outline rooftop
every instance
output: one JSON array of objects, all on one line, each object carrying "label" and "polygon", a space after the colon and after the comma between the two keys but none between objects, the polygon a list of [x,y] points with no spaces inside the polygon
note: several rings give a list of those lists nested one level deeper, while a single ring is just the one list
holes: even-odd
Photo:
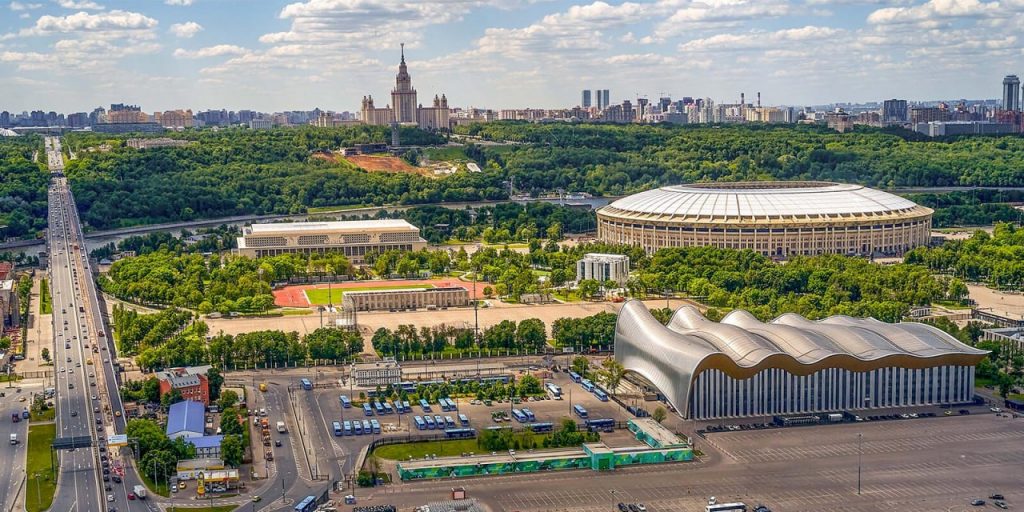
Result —
[{"label": "rooftop", "polygon": [[252,224],[247,230],[247,234],[253,234],[315,232],[358,232],[368,230],[418,231],[417,227],[402,219],[379,219],[377,220],[341,221],[319,222],[302,222],[286,223]]},{"label": "rooftop", "polygon": [[638,193],[615,201],[602,209],[609,213],[620,211],[625,213],[683,217],[710,217],[835,216],[873,214],[883,214],[920,208],[916,203],[890,193],[853,184],[801,181],[797,182],[763,182],[709,183],[667,186]]},{"label": "rooftop", "polygon": [[204,431],[204,418],[205,408],[202,402],[186,400],[171,405],[169,409],[166,433],[169,436],[181,432],[196,432],[202,434]]}]

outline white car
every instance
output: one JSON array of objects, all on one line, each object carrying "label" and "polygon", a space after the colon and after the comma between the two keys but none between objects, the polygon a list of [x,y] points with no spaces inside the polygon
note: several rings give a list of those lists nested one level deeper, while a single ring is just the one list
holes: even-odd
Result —
[{"label": "white car", "polygon": [[107,496],[107,500],[108,502],[112,502],[116,499],[115,498],[113,494],[108,494]]},{"label": "white car", "polygon": [[63,373],[66,371],[64,367],[60,367],[59,370],[62,374]]}]

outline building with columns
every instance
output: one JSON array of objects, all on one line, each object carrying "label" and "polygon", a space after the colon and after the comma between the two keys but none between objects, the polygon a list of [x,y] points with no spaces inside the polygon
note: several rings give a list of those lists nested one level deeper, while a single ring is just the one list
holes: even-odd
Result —
[{"label": "building with columns", "polygon": [[363,123],[371,125],[389,125],[393,123],[408,125],[414,125],[422,129],[429,130],[445,131],[449,130],[450,112],[445,94],[434,95],[432,107],[425,107],[417,101],[417,91],[412,85],[411,79],[404,56],[404,43],[402,43],[401,58],[395,86],[391,92],[391,104],[381,108],[376,106],[372,95],[363,97],[361,107],[361,116]]}]

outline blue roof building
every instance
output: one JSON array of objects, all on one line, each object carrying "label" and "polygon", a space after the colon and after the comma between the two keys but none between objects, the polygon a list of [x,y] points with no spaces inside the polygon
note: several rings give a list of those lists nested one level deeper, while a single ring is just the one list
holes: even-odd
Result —
[{"label": "blue roof building", "polygon": [[224,435],[215,435],[213,436],[207,436],[186,438],[188,443],[192,444],[196,449],[196,458],[220,458],[220,448]]},{"label": "blue roof building", "polygon": [[204,433],[204,420],[205,406],[200,402],[187,400],[170,405],[166,430],[167,438],[174,439],[181,437],[191,438],[194,437],[202,437]]}]

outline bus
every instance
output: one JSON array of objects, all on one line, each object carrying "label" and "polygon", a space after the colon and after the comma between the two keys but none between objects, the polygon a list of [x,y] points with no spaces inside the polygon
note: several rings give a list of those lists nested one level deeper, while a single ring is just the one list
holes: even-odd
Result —
[{"label": "bus", "polygon": [[365,435],[366,434],[370,434],[372,433],[372,429],[371,425],[369,421],[364,419],[363,421],[362,419],[362,429]]},{"label": "bus", "polygon": [[446,428],[451,429],[456,427],[456,425],[452,417],[448,415],[446,415],[445,417],[444,415],[445,424]]},{"label": "bus", "polygon": [[383,405],[384,413],[387,414],[392,414],[394,413],[394,409],[391,403],[386,401]]},{"label": "bus", "polygon": [[399,383],[400,388],[407,393],[411,393],[415,392],[416,388],[416,382],[404,381]]},{"label": "bus", "polygon": [[386,412],[381,402],[377,401],[378,402],[374,402],[374,407],[377,414],[378,415],[382,415]]},{"label": "bus", "polygon": [[425,422],[422,417],[417,415],[414,418],[415,423],[418,430],[426,430],[427,426]]},{"label": "bus", "polygon": [[310,380],[306,378],[301,378],[300,382],[302,389],[307,390],[311,390],[313,386],[312,385],[312,384]]},{"label": "bus", "polygon": [[609,399],[607,394],[604,390],[595,387],[594,391],[593,392],[595,396],[599,400],[603,402],[607,402]]},{"label": "bus", "polygon": [[406,401],[402,401],[402,406],[404,410],[403,412],[408,413],[412,412],[411,405],[410,407],[410,402]]},{"label": "bus", "polygon": [[343,432],[345,436],[349,436],[353,435],[352,426],[351,421],[345,421],[343,422],[344,426],[343,428]]},{"label": "bus", "polygon": [[535,433],[543,433],[552,432],[554,427],[553,423],[549,422],[543,422],[541,423],[534,423],[526,425],[526,428],[530,430]]},{"label": "bus", "polygon": [[515,420],[521,423],[528,421],[528,417],[519,409],[512,409],[512,415]]},{"label": "bus", "polygon": [[432,416],[428,415],[427,414],[424,418],[427,428],[428,429],[433,430],[437,427]]},{"label": "bus", "polygon": [[442,429],[445,428],[445,422],[441,415],[434,415],[434,417],[433,417],[438,429]]},{"label": "bus", "polygon": [[569,374],[571,380],[576,383],[580,383],[581,379],[580,375],[574,371],[570,371]]},{"label": "bus", "polygon": [[599,419],[589,419],[585,421],[586,425],[589,431],[605,430],[609,430],[614,428],[615,424],[615,420],[611,418],[601,418]]},{"label": "bus", "polygon": [[467,426],[471,423],[467,415],[459,413],[458,416],[461,425],[463,426]]},{"label": "bus", "polygon": [[534,413],[528,408],[523,408],[521,409],[522,413],[526,416],[528,421],[535,421],[536,417]]},{"label": "bus", "polygon": [[553,383],[546,383],[546,389],[551,396],[555,400],[562,400],[561,392],[562,394],[561,388],[557,385]]},{"label": "bus", "polygon": [[447,412],[455,409],[454,402],[446,398],[440,398],[438,401],[441,406],[442,411]]},{"label": "bus", "polygon": [[573,409],[576,415],[584,419],[588,417],[588,415],[587,410],[581,405],[577,404],[573,406]]},{"label": "bus", "polygon": [[371,421],[370,419],[370,425],[373,433],[376,434],[380,434],[381,432],[381,428],[379,423],[376,419],[372,419]]},{"label": "bus", "polygon": [[510,430],[513,428],[510,426],[494,425],[496,426],[490,426],[486,427],[488,431],[489,430],[494,431],[499,431],[507,429]]},{"label": "bus", "polygon": [[337,421],[333,421],[332,424],[334,435],[335,436],[342,436],[343,434],[342,428],[341,424]]},{"label": "bus", "polygon": [[746,512],[748,509],[747,505],[741,502],[736,502],[734,503],[710,504],[705,507],[705,512]]},{"label": "bus", "polygon": [[451,439],[457,439],[472,438],[476,437],[476,433],[475,429],[469,428],[450,428],[445,430],[445,434],[446,438]]},{"label": "bus", "polygon": [[429,404],[426,399],[420,399],[419,402],[424,412],[432,412]]},{"label": "bus", "polygon": [[354,420],[353,423],[354,431],[354,435],[360,435],[363,433],[362,424],[360,420]]},{"label": "bus", "polygon": [[317,505],[315,496],[307,496],[296,505],[293,510],[296,512],[311,512],[315,509]]},{"label": "bus", "polygon": [[373,416],[373,410],[369,403],[364,403],[363,405],[364,415],[367,416]]},{"label": "bus", "polygon": [[351,408],[352,404],[351,401],[348,396],[344,395],[340,395],[339,400],[343,408]]},{"label": "bus", "polygon": [[593,391],[595,386],[594,385],[590,380],[586,379],[582,379],[580,382],[583,389],[589,392]]}]

